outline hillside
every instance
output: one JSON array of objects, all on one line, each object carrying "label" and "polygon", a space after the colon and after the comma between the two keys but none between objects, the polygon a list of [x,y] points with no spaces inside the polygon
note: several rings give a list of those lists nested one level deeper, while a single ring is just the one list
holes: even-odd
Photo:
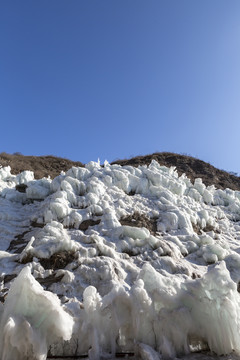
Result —
[{"label": "hillside", "polygon": [[[169,153],[162,153],[120,161],[115,164],[90,162],[84,165],[53,157],[24,157],[20,155],[1,154],[0,183],[0,360],[44,360],[48,358],[85,358],[90,360],[111,359],[126,355],[134,360],[187,359],[210,359],[225,355],[224,359],[240,359],[240,245],[240,192],[230,189],[237,185],[238,178],[216,169],[210,165],[193,158]],[[33,172],[45,175],[35,179]],[[216,186],[206,177],[210,173]],[[230,185],[224,190],[224,181]],[[188,176],[181,174],[184,168]]]},{"label": "hillside", "polygon": [[170,167],[175,166],[179,174],[179,175],[186,174],[187,176],[194,183],[195,178],[201,178],[204,184],[207,186],[214,184],[216,188],[222,189],[229,188],[233,190],[240,190],[240,177],[231,174],[223,170],[220,170],[208,163],[193,157],[189,156],[166,152],[162,152],[144,156],[139,156],[126,160],[118,160],[112,163],[123,165],[130,165],[136,167],[143,164],[148,165],[150,164],[152,160],[156,160],[160,165]]},{"label": "hillside", "polygon": [[[216,168],[210,164],[190,156],[182,155],[167,152],[163,152],[144,156],[139,156],[129,159],[121,160],[117,160],[111,163],[113,164],[128,165],[136,167],[140,165],[149,165],[152,160],[156,160],[160,165],[170,167],[175,166],[180,176],[184,172],[193,183],[196,178],[202,178],[203,183],[207,186],[214,184],[217,188],[222,189],[229,188],[233,190],[240,190],[240,177],[231,174],[225,171]],[[76,162],[66,159],[53,156],[35,156],[13,155],[5,153],[0,153],[0,165],[5,166],[10,166],[12,174],[17,174],[25,170],[29,170],[34,171],[35,178],[38,179],[49,176],[53,178],[60,174],[61,171],[67,171],[73,166],[84,166],[82,162]]]},{"label": "hillside", "polygon": [[42,179],[40,178],[51,176],[49,177],[53,178],[57,176],[62,172],[60,171],[65,171],[69,170],[73,166],[83,166],[82,162],[75,162],[67,159],[56,157],[51,155],[47,156],[25,156],[20,154],[18,155],[4,153],[0,153],[0,165],[3,167],[10,166],[12,174],[16,175],[25,170],[33,171],[36,179]]}]

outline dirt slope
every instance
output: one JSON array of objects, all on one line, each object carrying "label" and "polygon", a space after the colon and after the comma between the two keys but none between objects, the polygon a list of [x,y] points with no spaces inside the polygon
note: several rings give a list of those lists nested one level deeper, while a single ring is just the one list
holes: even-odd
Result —
[{"label": "dirt slope", "polygon": [[[174,153],[165,152],[161,153],[156,153],[144,156],[138,156],[130,159],[118,160],[113,162],[112,164],[128,165],[134,166],[143,165],[149,165],[152,159],[158,161],[161,165],[168,166],[175,166],[180,174],[185,173],[194,183],[194,179],[201,177],[206,186],[214,184],[218,188],[222,189],[227,188],[240,191],[240,177],[231,174],[225,171],[216,168],[208,163],[190,156],[176,154]],[[61,171],[66,171],[73,166],[84,166],[84,164],[80,162],[75,162],[67,159],[51,156],[35,156],[13,155],[5,153],[0,153],[0,165],[5,166],[10,165],[14,175],[24,170],[29,170],[34,171],[35,178],[41,178],[48,175],[52,178],[60,174]]]},{"label": "dirt slope", "polygon": [[80,162],[74,162],[70,160],[62,158],[51,156],[35,156],[13,155],[5,153],[0,153],[0,163],[3,167],[10,165],[12,174],[17,174],[25,170],[29,170],[34,171],[35,178],[38,179],[49,176],[53,178],[60,174],[62,171],[66,171],[73,166],[85,166]]}]

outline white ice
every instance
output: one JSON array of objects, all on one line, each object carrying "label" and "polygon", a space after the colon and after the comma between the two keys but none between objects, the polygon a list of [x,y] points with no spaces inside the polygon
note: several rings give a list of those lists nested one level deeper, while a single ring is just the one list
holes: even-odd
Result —
[{"label": "white ice", "polygon": [[62,307],[60,301],[56,295],[50,292],[44,291],[41,286],[34,278],[31,274],[30,266],[26,266],[20,273],[13,283],[10,289],[2,312],[0,325],[1,329],[0,338],[0,354],[2,360],[9,360],[16,359],[20,360],[31,359],[41,360],[46,359],[49,345],[59,338],[66,340],[70,340],[72,334],[73,324],[73,319]]},{"label": "white ice", "polygon": [[[32,173],[27,171],[16,176],[12,175],[9,167],[0,169],[1,288],[1,293],[6,299],[1,311],[1,342],[2,359],[21,358],[17,351],[33,359],[45,359],[47,350],[54,355],[88,354],[90,359],[96,359],[120,352],[134,351],[139,357],[148,359],[181,357],[198,350],[210,349],[215,355],[240,354],[239,284],[240,280],[240,191],[218,190],[213,186],[206,187],[199,178],[193,183],[184,175],[179,177],[175,168],[165,168],[154,161],[148,166],[134,167],[96,163],[92,162],[81,168],[75,167],[53,179],[35,180]],[[64,253],[73,255],[64,268],[44,268],[44,260]],[[26,193],[18,193],[16,185],[26,183]],[[29,314],[25,305],[30,299],[33,304]],[[48,292],[44,291],[35,279],[41,280]],[[51,297],[54,292],[60,297],[64,310],[55,296]],[[19,275],[12,284],[10,278],[12,274]],[[18,330],[21,326],[26,330],[22,336]],[[40,325],[36,326],[42,317],[48,317]],[[133,218],[129,223],[123,223],[125,218]],[[12,242],[17,235],[21,235],[18,242]],[[137,218],[143,219],[142,225],[137,224]],[[32,275],[29,266],[25,267],[25,262],[30,262]],[[53,326],[54,317],[59,333]],[[71,318],[70,313],[75,319],[74,329]]]}]

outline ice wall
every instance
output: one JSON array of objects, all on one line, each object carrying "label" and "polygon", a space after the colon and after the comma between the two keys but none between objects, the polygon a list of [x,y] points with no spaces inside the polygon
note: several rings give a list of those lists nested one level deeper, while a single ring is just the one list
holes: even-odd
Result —
[{"label": "ice wall", "polygon": [[133,286],[128,290],[116,285],[111,292],[102,297],[93,286],[86,288],[83,295],[83,308],[80,312],[79,317],[78,331],[75,335],[79,340],[80,352],[85,353],[90,349],[90,353],[93,359],[98,359],[102,353],[106,355],[110,350],[114,354],[117,349],[121,351],[132,350],[138,343],[144,343],[156,350],[165,358],[174,358],[181,355],[187,354],[191,351],[209,348],[213,352],[218,355],[228,354],[234,351],[240,353],[240,321],[239,310],[240,300],[236,285],[231,279],[228,271],[223,261],[209,268],[209,270],[201,279],[180,281],[170,277],[168,281],[150,265],[146,263]]},{"label": "ice wall", "polygon": [[1,313],[0,332],[0,350],[1,360],[10,360],[14,359],[23,360],[31,359],[38,360],[42,360],[46,359],[49,345],[53,342],[60,338],[67,340],[71,338],[73,326],[73,318],[63,309],[57,296],[52,293],[43,290],[41,286],[34,278],[31,274],[30,266],[26,266],[20,273],[11,286],[8,296]]}]

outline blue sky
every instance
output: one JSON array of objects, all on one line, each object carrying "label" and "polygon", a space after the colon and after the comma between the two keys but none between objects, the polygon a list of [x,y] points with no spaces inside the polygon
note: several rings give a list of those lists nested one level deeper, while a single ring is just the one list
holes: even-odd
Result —
[{"label": "blue sky", "polygon": [[240,119],[240,0],[38,0],[1,0],[0,5],[0,110],[1,132],[0,151],[11,153],[20,152],[26,155],[44,155],[51,154],[85,162],[100,158],[102,162],[160,151],[168,151],[192,155],[209,162],[219,168],[240,173],[239,149]]}]

